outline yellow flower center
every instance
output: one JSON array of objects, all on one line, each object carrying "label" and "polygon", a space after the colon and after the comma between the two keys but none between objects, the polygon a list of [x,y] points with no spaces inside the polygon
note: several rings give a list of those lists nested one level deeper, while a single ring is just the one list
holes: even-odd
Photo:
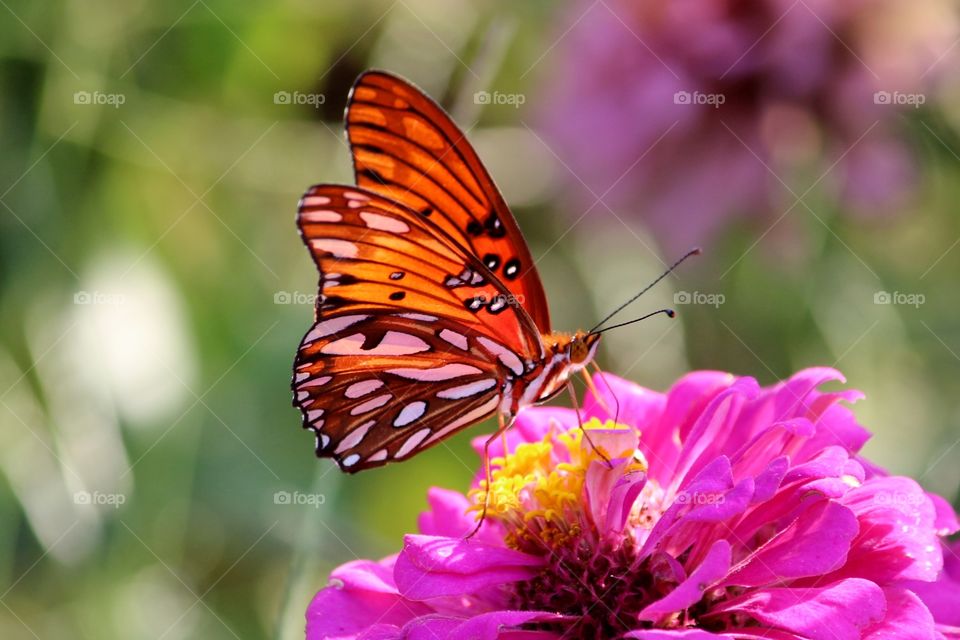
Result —
[{"label": "yellow flower center", "polygon": [[587,520],[582,516],[584,508],[583,487],[588,468],[594,463],[610,464],[610,459],[631,459],[622,472],[646,470],[646,463],[639,451],[608,451],[589,434],[602,432],[632,430],[629,426],[610,422],[602,423],[595,417],[579,428],[555,435],[553,428],[541,441],[519,444],[512,453],[491,460],[489,491],[485,480],[468,494],[474,503],[469,509],[481,514],[486,503],[486,516],[504,524],[507,530],[506,542],[511,548],[558,547],[580,535]]}]

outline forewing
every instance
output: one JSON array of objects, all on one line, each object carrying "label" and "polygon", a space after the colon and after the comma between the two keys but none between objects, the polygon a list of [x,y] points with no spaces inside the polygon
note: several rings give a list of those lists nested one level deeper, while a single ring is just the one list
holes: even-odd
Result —
[{"label": "forewing", "polygon": [[500,279],[532,318],[541,333],[550,332],[549,313],[541,282],[528,248],[514,218],[493,181],[463,133],[434,101],[406,81],[386,73],[373,71],[360,75],[351,93],[346,114],[348,136],[352,150],[357,184],[405,205],[429,218],[448,235],[479,259]]}]

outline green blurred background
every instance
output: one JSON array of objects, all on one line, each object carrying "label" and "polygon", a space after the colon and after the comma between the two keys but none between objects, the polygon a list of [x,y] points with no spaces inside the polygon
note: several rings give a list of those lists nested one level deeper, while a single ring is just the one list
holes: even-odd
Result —
[{"label": "green blurred background", "polygon": [[[0,194],[0,638],[302,638],[302,611],[331,568],[348,560],[392,554],[415,522],[430,485],[464,489],[477,464],[468,440],[490,426],[476,428],[408,462],[348,477],[313,456],[313,442],[290,403],[290,368],[296,345],[311,321],[316,272],[293,226],[296,202],[306,185],[352,179],[340,118],[350,83],[366,67],[386,68],[409,77],[451,109],[510,201],[540,267],[558,329],[588,326],[656,275],[668,259],[635,210],[616,216],[599,209],[570,230],[579,213],[562,194],[574,178],[537,133],[533,116],[564,21],[553,2],[376,1],[186,2],[71,0],[42,3],[2,0],[0,27]],[[960,101],[944,95],[903,117],[922,170],[921,197],[907,212],[877,221],[845,216],[814,189],[805,200],[823,220],[797,209],[789,236],[763,234],[764,224],[732,224],[699,258],[636,305],[637,313],[684,301],[675,294],[702,293],[718,304],[679,305],[679,321],[658,319],[608,335],[598,360],[605,369],[661,390],[690,368],[718,368],[771,382],[807,365],[838,366],[867,397],[855,410],[875,435],[866,454],[954,500],[960,480],[960,327],[958,312],[960,157]],[[476,105],[472,92],[493,87],[526,95],[525,105]],[[881,291],[923,295],[923,304],[873,304]]]}]

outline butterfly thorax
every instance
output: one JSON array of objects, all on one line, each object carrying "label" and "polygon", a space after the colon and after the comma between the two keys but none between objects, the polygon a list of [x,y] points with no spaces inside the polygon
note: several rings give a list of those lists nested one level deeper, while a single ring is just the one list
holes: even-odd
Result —
[{"label": "butterfly thorax", "polygon": [[540,335],[545,354],[542,361],[528,376],[514,384],[509,398],[505,397],[504,407],[510,415],[514,415],[522,408],[548,400],[563,389],[572,375],[584,368],[593,360],[599,341],[599,335],[579,331],[573,334],[556,332]]}]

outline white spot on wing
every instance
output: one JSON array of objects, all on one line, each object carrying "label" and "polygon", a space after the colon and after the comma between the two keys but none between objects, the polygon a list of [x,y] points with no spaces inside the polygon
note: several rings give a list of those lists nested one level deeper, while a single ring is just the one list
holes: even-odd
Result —
[{"label": "white spot on wing", "polygon": [[478,342],[497,357],[500,362],[511,370],[516,375],[521,375],[524,370],[523,365],[519,357],[506,347],[501,344],[482,336],[477,338]]},{"label": "white spot on wing", "polygon": [[331,201],[329,197],[323,196],[305,196],[300,203],[302,207],[319,206],[327,205]]},{"label": "white spot on wing", "polygon": [[403,427],[413,422],[423,416],[426,411],[427,405],[425,401],[415,401],[405,406],[393,423],[393,427]]},{"label": "white spot on wing", "polygon": [[430,350],[430,346],[424,341],[418,337],[407,333],[392,331],[388,331],[379,345],[366,353],[373,355],[408,355],[422,352]]},{"label": "white spot on wing", "polygon": [[366,459],[370,462],[375,462],[382,461],[386,459],[388,454],[386,449],[381,449],[376,452],[370,456]]},{"label": "white spot on wing", "polygon": [[339,258],[355,258],[359,252],[359,247],[355,244],[346,240],[327,238],[319,238],[310,241],[311,247],[318,251],[328,252]]},{"label": "white spot on wing", "polygon": [[450,363],[439,367],[429,368],[399,368],[386,370],[387,372],[404,378],[420,381],[433,382],[444,380],[448,380],[468,375],[481,373],[483,371],[471,365],[459,363]]},{"label": "white spot on wing", "polygon": [[358,398],[368,394],[385,385],[382,381],[374,379],[354,383],[347,387],[344,393],[345,397],[353,399]]},{"label": "white spot on wing", "polygon": [[468,341],[466,336],[450,329],[444,329],[440,332],[439,337],[454,346],[462,350],[467,350],[468,346]]},{"label": "white spot on wing", "polygon": [[392,397],[391,393],[386,393],[376,397],[353,408],[350,412],[351,415],[358,415],[369,412],[386,404]]},{"label": "white spot on wing", "polygon": [[337,212],[329,210],[315,210],[313,211],[302,211],[299,216],[302,222],[311,223],[334,223],[339,222],[344,218],[341,214]]},{"label": "white spot on wing", "polygon": [[[332,376],[323,376],[310,380],[306,381],[299,385],[300,388],[315,387],[321,386],[325,384],[331,380]],[[297,374],[298,378],[298,382],[302,378],[298,377],[304,374]],[[310,377],[307,373],[305,377]]]},{"label": "white spot on wing", "polygon": [[370,420],[352,430],[340,443],[334,453],[339,454],[360,444],[370,429],[375,424],[375,420]]},{"label": "white spot on wing", "polygon": [[357,333],[331,342],[323,346],[320,351],[325,354],[334,355],[360,355],[365,353],[362,349],[365,340],[365,336],[361,333]]},{"label": "white spot on wing", "polygon": [[370,197],[361,193],[357,191],[343,191],[343,197],[353,202],[370,202]]},{"label": "white spot on wing", "polygon": [[368,228],[399,234],[410,232],[410,227],[404,222],[396,218],[368,211],[361,211],[360,216],[364,221]]},{"label": "white spot on wing", "polygon": [[497,380],[488,378],[443,390],[436,394],[437,398],[450,399],[460,399],[473,396],[492,388],[497,384]]},{"label": "white spot on wing", "polygon": [[430,346],[420,338],[403,332],[388,331],[379,344],[372,348],[366,350],[362,348],[366,337],[361,333],[354,334],[329,343],[321,348],[321,353],[332,355],[396,356],[413,354],[431,350]]},{"label": "white spot on wing", "polygon": [[415,320],[423,322],[433,322],[439,319],[435,316],[425,314],[415,313],[400,313],[399,317]]},{"label": "white spot on wing", "polygon": [[370,318],[370,315],[345,315],[318,322],[305,338],[305,342],[311,342],[323,337],[335,334],[357,323]]},{"label": "white spot on wing", "polygon": [[359,461],[360,457],[358,454],[351,454],[343,459],[341,462],[341,466],[346,468],[351,466],[355,464]]},{"label": "white spot on wing", "polygon": [[396,457],[400,458],[404,457],[410,453],[430,434],[431,430],[430,428],[424,428],[419,430],[407,438],[396,454]]}]

